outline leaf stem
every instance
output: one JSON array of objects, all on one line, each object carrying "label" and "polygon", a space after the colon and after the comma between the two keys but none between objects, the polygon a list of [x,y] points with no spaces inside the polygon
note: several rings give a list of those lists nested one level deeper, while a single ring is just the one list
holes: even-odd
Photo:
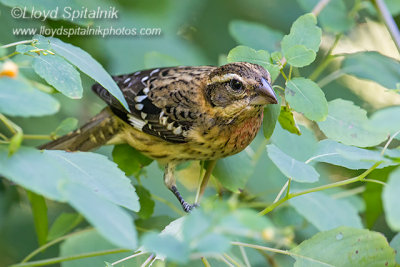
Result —
[{"label": "leaf stem", "polygon": [[43,266],[62,262],[91,257],[99,256],[113,254],[127,252],[131,251],[132,250],[124,249],[110,249],[112,250],[97,251],[95,252],[83,253],[75,255],[62,257],[49,258],[49,259],[35,261],[16,264],[14,265],[9,266],[11,267],[20,267]]},{"label": "leaf stem", "polygon": [[[355,182],[364,181],[366,176],[368,175],[377,167],[383,162],[382,161],[378,162],[377,162],[367,170],[360,175],[353,178],[352,178],[337,182],[308,189],[299,192],[286,194],[286,196],[278,201],[273,203],[260,212],[259,211],[259,215],[264,215],[270,212],[277,207],[288,200],[305,194],[311,193],[328,189],[342,186],[350,184]],[[366,180],[369,181],[371,180]]]}]

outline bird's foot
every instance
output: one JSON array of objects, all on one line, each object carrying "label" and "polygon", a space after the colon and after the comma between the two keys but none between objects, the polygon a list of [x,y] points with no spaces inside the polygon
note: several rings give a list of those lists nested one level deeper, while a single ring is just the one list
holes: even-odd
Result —
[{"label": "bird's foot", "polygon": [[191,204],[190,204],[184,200],[184,199],[178,190],[176,186],[172,186],[170,189],[176,197],[180,203],[182,207],[185,212],[189,213],[195,208],[199,206],[197,203]]}]

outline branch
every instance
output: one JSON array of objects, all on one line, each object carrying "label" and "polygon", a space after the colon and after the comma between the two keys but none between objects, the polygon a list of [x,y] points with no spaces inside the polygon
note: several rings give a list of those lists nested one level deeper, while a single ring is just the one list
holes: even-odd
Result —
[{"label": "branch", "polygon": [[383,20],[385,25],[390,33],[399,53],[400,53],[400,32],[396,24],[387,7],[384,1],[382,0],[374,0],[375,5]]}]

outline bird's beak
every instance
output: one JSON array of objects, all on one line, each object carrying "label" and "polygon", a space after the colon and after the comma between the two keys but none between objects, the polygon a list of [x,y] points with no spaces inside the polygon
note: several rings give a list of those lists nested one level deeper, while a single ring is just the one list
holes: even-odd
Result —
[{"label": "bird's beak", "polygon": [[255,97],[251,100],[250,104],[253,105],[258,105],[273,104],[277,104],[278,102],[276,95],[274,91],[271,86],[266,79],[262,78],[262,86],[259,87],[255,89],[257,93]]}]

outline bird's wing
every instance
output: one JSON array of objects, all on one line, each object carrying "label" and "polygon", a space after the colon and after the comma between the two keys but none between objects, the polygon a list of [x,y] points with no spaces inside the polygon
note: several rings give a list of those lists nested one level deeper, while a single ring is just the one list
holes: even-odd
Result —
[{"label": "bird's wing", "polygon": [[186,142],[187,132],[192,126],[198,115],[198,104],[193,97],[194,90],[182,90],[190,85],[197,86],[197,82],[191,83],[190,67],[182,68],[169,68],[151,69],[125,75],[115,76],[113,78],[121,90],[127,102],[131,112],[127,112],[116,98],[109,93],[105,88],[98,84],[96,84],[92,87],[93,91],[101,97],[111,108],[115,114],[135,128],[146,133],[159,137],[169,142],[178,143]]}]

